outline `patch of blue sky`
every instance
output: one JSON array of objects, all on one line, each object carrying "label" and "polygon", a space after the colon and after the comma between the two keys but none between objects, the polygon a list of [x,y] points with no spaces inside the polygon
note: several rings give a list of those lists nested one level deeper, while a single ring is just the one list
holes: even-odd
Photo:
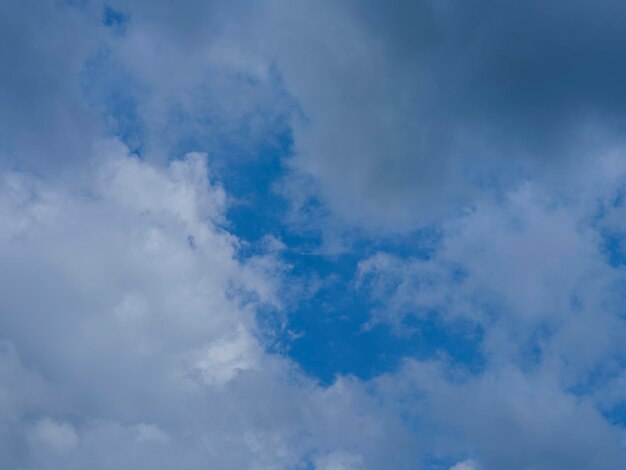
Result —
[{"label": "patch of blue sky", "polygon": [[115,9],[107,5],[105,5],[103,9],[103,13],[102,20],[104,25],[112,30],[117,33],[124,33],[130,18],[128,15],[121,11]]},{"label": "patch of blue sky", "polygon": [[300,334],[290,347],[289,353],[305,370],[325,383],[330,383],[337,374],[348,374],[367,379],[386,372],[396,370],[405,358],[432,359],[444,356],[454,364],[462,366],[476,373],[481,369],[483,362],[480,352],[481,332],[464,328],[452,328],[441,320],[440,315],[432,314],[425,317],[410,316],[408,321],[413,333],[399,336],[390,325],[384,323],[369,325],[371,305],[364,296],[349,288],[344,289],[340,280],[337,287],[331,288],[302,305],[290,316],[289,327]]},{"label": "patch of blue sky", "polygon": [[[279,77],[272,72],[264,83],[243,73],[227,74],[233,95],[244,101],[249,100],[255,104],[247,107],[234,105],[219,92],[219,85],[225,77],[214,70],[206,69],[203,76],[203,83],[184,95],[181,101],[174,100],[168,104],[163,125],[156,131],[160,134],[161,142],[170,158],[179,158],[189,152],[198,151],[207,152],[211,159],[211,171],[226,185],[242,189],[235,194],[251,192],[246,188],[255,188],[256,181],[248,179],[244,183],[247,187],[242,187],[239,175],[254,171],[262,181],[264,185],[263,174],[276,170],[277,155],[284,155],[285,139],[289,134],[289,105],[272,104],[286,102],[285,93]],[[257,95],[270,94],[274,99],[266,102]]]},{"label": "patch of blue sky", "polygon": [[590,223],[591,227],[599,233],[601,242],[600,247],[606,261],[613,267],[618,267],[626,264],[626,248],[625,244],[626,238],[622,230],[608,226],[605,222],[611,211],[618,210],[624,207],[624,203],[626,187],[622,186],[606,201],[599,201],[596,208],[595,212],[591,218]]},{"label": "patch of blue sky", "polygon": [[622,398],[615,399],[609,395],[609,401],[604,394],[605,390],[610,390],[621,385],[623,374],[626,369],[626,362],[617,357],[612,357],[597,364],[581,377],[574,384],[567,387],[566,391],[582,401],[592,399],[598,399],[598,408],[607,421],[617,426],[626,427],[626,400]]},{"label": "patch of blue sky", "polygon": [[[257,156],[237,160],[229,159],[227,165],[217,162],[220,180],[228,194],[233,198],[228,214],[230,229],[241,239],[250,243],[249,248],[254,251],[255,243],[267,235],[275,236],[287,244],[290,249],[301,248],[308,243],[318,244],[320,240],[316,237],[303,237],[292,233],[284,222],[284,217],[288,209],[288,202],[274,189],[285,171],[284,160],[290,154],[293,141],[289,130],[285,130],[261,148]],[[248,252],[244,248],[243,255]]]},{"label": "patch of blue sky", "polygon": [[600,232],[602,241],[602,251],[606,260],[612,267],[616,268],[625,264],[626,264],[626,237],[622,232],[607,230],[603,230]]},{"label": "patch of blue sky", "polygon": [[[313,295],[301,297],[288,307],[286,328],[280,333],[274,348],[284,351],[308,373],[325,383],[331,383],[337,374],[349,374],[365,379],[396,369],[405,357],[430,358],[444,355],[450,360],[473,371],[479,370],[483,363],[480,351],[481,331],[474,325],[446,322],[436,311],[419,316],[407,312],[404,321],[413,333],[400,336],[390,325],[382,323],[370,324],[371,313],[375,306],[368,294],[354,285],[358,263],[368,256],[380,251],[403,257],[429,258],[439,243],[440,235],[435,229],[426,229],[408,236],[384,239],[355,236],[348,250],[326,256],[322,251],[323,238],[321,233],[314,231],[302,231],[284,222],[288,205],[281,195],[274,190],[275,185],[285,173],[284,162],[290,155],[292,143],[290,132],[286,132],[276,140],[281,144],[272,148],[266,148],[258,158],[240,162],[226,170],[223,180],[226,190],[239,202],[232,205],[228,214],[231,231],[246,242],[242,250],[243,257],[259,253],[258,241],[268,234],[281,240],[286,246],[281,258],[291,267],[289,274],[294,283],[318,282],[318,288]],[[272,324],[272,311],[263,312],[260,320],[266,324]]]},{"label": "patch of blue sky", "polygon": [[626,368],[626,363],[618,358],[609,358],[596,364],[588,370],[586,374],[579,379],[576,383],[568,388],[568,392],[580,397],[591,394],[604,387],[610,382],[614,380],[620,376]]},{"label": "patch of blue sky", "polygon": [[614,406],[608,410],[604,411],[603,415],[611,424],[615,426],[626,427],[626,401],[624,401]]},{"label": "patch of blue sky", "polygon": [[526,339],[521,341],[521,359],[520,368],[526,372],[531,372],[537,369],[542,363],[544,356],[544,348],[556,331],[556,327],[548,322],[544,322],[536,326],[530,333]]}]

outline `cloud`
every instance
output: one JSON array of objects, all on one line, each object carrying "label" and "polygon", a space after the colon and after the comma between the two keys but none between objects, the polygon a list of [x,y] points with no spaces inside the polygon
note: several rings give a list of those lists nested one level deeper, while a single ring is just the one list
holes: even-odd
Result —
[{"label": "cloud", "polygon": [[60,468],[135,468],[148,465],[154,468],[203,468],[208,461],[216,468],[271,468],[296,466],[338,451],[363,455],[364,468],[377,468],[384,460],[396,461],[401,469],[417,458],[409,451],[409,433],[398,416],[378,404],[363,384],[355,380],[339,380],[327,389],[317,385],[286,359],[266,353],[254,310],[272,302],[281,280],[269,275],[266,264],[280,262],[269,255],[261,271],[258,264],[236,259],[238,239],[220,227],[226,202],[224,191],[210,179],[205,157],[194,153],[161,169],[129,155],[122,144],[106,142],[100,146],[90,174],[69,184],[45,182],[28,173],[4,173],[0,188],[3,228],[1,239],[1,328],[7,340],[2,357],[1,429],[10,436],[2,462],[6,467],[45,468],[51,462]]},{"label": "cloud", "polygon": [[37,442],[30,444],[35,446],[41,444],[50,448],[53,452],[66,453],[75,449],[78,444],[78,437],[72,425],[65,422],[55,422],[48,419],[43,419],[35,424],[32,430],[32,440]]},{"label": "cloud", "polygon": [[294,105],[281,86],[280,77],[273,69],[272,62],[246,48],[245,29],[254,22],[259,5],[253,1],[246,9],[217,2],[187,2],[183,8],[174,8],[167,2],[113,2],[105,4],[126,18],[123,34],[106,34],[102,40],[101,50],[94,51],[84,70],[85,93],[93,103],[104,109],[110,130],[117,135],[124,135],[129,145],[140,150],[144,157],[161,163],[190,150],[210,151],[222,165],[239,161],[259,158],[259,149],[275,147],[281,135],[288,132],[288,114]]},{"label": "cloud", "polygon": [[317,460],[315,470],[348,470],[362,468],[363,465],[362,456],[343,452],[335,452]]},{"label": "cloud", "polygon": [[[357,277],[357,288],[368,294],[374,303],[373,322],[391,323],[400,334],[421,332],[410,319],[433,316],[449,330],[463,320],[482,332],[475,348],[484,361],[476,370],[446,359],[448,346],[442,341],[431,362],[409,362],[404,370],[388,379],[390,388],[420,395],[413,412],[423,420],[433,419],[435,429],[443,429],[444,437],[453,440],[458,431],[459,453],[479,456],[482,468],[619,468],[624,465],[623,430],[618,403],[623,403],[623,394],[614,395],[622,380],[624,323],[622,317],[624,274],[622,262],[616,263],[604,242],[607,223],[615,235],[623,230],[613,223],[623,207],[615,198],[623,189],[623,170],[617,171],[601,177],[605,185],[598,185],[593,172],[589,173],[586,186],[579,187],[576,197],[563,197],[562,191],[534,183],[524,184],[496,199],[485,198],[464,214],[447,221],[440,245],[428,258],[405,259],[382,251],[360,262]],[[400,384],[404,377],[412,383],[404,388]]]},{"label": "cloud", "polygon": [[37,171],[62,171],[82,160],[93,139],[100,135],[100,119],[98,113],[91,110],[83,98],[80,79],[80,72],[91,51],[97,46],[100,32],[97,27],[66,2],[46,0],[42,2],[6,2],[0,14],[0,27],[2,31],[2,44],[0,48],[0,63],[4,72],[0,80],[0,161],[13,167],[24,168]]},{"label": "cloud", "polygon": [[[381,319],[400,323],[405,313],[423,315],[435,310],[447,318],[468,318],[492,330],[504,327],[521,334],[542,325],[558,330],[568,325],[594,321],[597,329],[606,321],[606,327],[618,319],[621,300],[619,286],[623,281],[623,270],[612,264],[605,250],[603,226],[620,207],[609,207],[598,217],[597,209],[615,190],[604,188],[579,192],[577,199],[566,199],[557,191],[550,191],[535,183],[528,183],[508,192],[500,199],[484,199],[463,215],[449,219],[443,230],[440,245],[430,258],[404,259],[382,252],[362,261],[359,265],[357,288],[365,289],[381,307],[377,312]],[[492,346],[500,355],[508,349],[504,343]],[[616,176],[617,188],[622,184]],[[595,187],[592,179],[588,188]]]},{"label": "cloud", "polygon": [[[623,154],[625,6],[612,0],[594,6],[575,0],[566,9],[556,1],[396,2],[383,8],[374,2],[258,0],[243,6],[208,1],[62,1],[9,1],[0,14],[0,285],[0,466],[10,468],[202,468],[209,462],[214,468],[414,468],[432,457],[444,469],[623,468],[624,340]],[[293,296],[305,291],[285,260],[301,247],[291,234],[322,232],[324,245],[313,248],[333,270],[340,262],[321,253],[343,253],[354,239],[355,287],[338,273],[334,285],[346,281],[345,297],[364,295],[373,307],[368,329],[387,324],[406,339],[420,328],[411,320],[433,318],[448,332],[463,324],[478,333],[472,346],[482,362],[470,372],[443,340],[426,360],[407,359],[402,367],[367,381],[343,375],[324,388],[286,357],[271,352],[257,313],[274,309],[288,321]],[[274,164],[267,191],[289,206],[248,257],[228,215],[234,195],[226,190],[231,180],[215,175],[240,175],[238,164],[247,159]],[[425,256],[410,256],[422,248],[413,231],[427,224],[441,236]],[[274,209],[253,187],[258,206]],[[402,233],[398,251],[387,245]]]},{"label": "cloud", "polygon": [[[425,362],[409,361],[399,373],[377,379],[376,383],[387,397],[393,396],[395,405],[405,406],[404,412],[412,414],[427,431],[424,441],[434,456],[449,458],[454,455],[477,455],[480,459],[480,468],[493,469],[564,468],[581,469],[598,467],[616,470],[624,465],[622,428],[611,425],[590,401],[563,390],[557,380],[549,374],[524,372],[509,366],[492,368],[483,374],[471,376],[442,362]],[[405,400],[411,395],[414,400]]]},{"label": "cloud", "polygon": [[[224,25],[249,21],[253,12],[221,5],[217,2],[188,2],[184,8],[173,9],[164,2],[80,2],[47,0],[35,6],[27,2],[8,2],[0,17],[4,37],[0,61],[6,71],[0,84],[2,139],[0,158],[4,166],[53,175],[80,171],[93,142],[103,136],[120,138],[144,158],[163,163],[193,150],[212,151],[224,161],[256,158],[259,148],[276,146],[277,135],[287,131],[286,115],[293,105],[280,86],[280,80],[271,70],[271,61],[257,60]],[[110,24],[110,15],[123,19],[123,26]]]},{"label": "cloud", "polygon": [[616,58],[623,54],[623,31],[620,25],[626,11],[618,2],[607,1],[593,7],[584,2],[574,2],[566,12],[558,2],[499,3],[487,0],[469,4],[458,2],[398,2],[382,10],[375,2],[353,2],[339,6],[331,2],[318,2],[314,7],[297,4],[276,6],[297,28],[282,28],[273,49],[288,90],[296,97],[308,119],[294,125],[296,154],[292,165],[297,172],[315,177],[314,192],[330,205],[336,216],[349,223],[377,230],[404,231],[455,212],[487,187],[504,187],[529,174],[559,183],[582,163],[622,142],[619,118],[624,112],[623,92],[620,87],[624,71]]},{"label": "cloud", "polygon": [[450,466],[450,470],[476,470],[479,468],[475,462],[471,460],[466,460],[456,464],[451,467]]},{"label": "cloud", "polygon": [[[29,15],[24,3],[12,2],[5,12],[7,43],[1,60],[6,64],[4,103],[5,160],[41,169],[51,161],[78,161],[92,138],[104,131],[121,136],[146,158],[162,162],[192,150],[212,151],[223,164],[258,153],[259,148],[276,146],[281,135],[292,135],[294,156],[287,162],[293,173],[285,176],[284,188],[297,209],[303,209],[313,196],[329,207],[332,217],[324,222],[331,228],[356,226],[387,232],[404,232],[457,212],[486,189],[505,187],[531,174],[551,184],[578,177],[577,169],[594,161],[596,155],[622,145],[620,121],[626,103],[621,88],[625,72],[620,65],[624,41],[621,21],[626,11],[620,3],[610,0],[593,7],[576,0],[566,12],[558,2],[527,2],[511,5],[485,0],[468,5],[457,2],[398,2],[383,11],[373,2],[315,2],[255,1],[246,8],[191,0],[175,10],[165,2],[88,2],[84,4],[46,4]],[[114,12],[125,21],[122,31],[106,25],[105,11]]]}]

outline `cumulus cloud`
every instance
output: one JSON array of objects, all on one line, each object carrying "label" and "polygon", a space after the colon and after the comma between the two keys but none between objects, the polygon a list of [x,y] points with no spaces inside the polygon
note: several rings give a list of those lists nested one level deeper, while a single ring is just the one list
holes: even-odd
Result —
[{"label": "cumulus cloud", "polygon": [[[612,0],[593,5],[576,0],[564,7],[556,1],[393,2],[383,8],[375,2],[256,0],[243,5],[210,1],[48,1],[7,1],[0,13],[0,332],[0,466],[10,468],[282,468],[414,468],[420,464],[454,469],[623,468],[623,427],[619,412],[624,403],[624,186],[626,171],[623,155],[625,6]],[[469,324],[480,364],[471,371],[448,358],[445,341],[424,361],[409,357],[400,368],[367,381],[343,375],[323,387],[285,356],[270,352],[257,313],[294,305],[288,257],[294,248],[276,234],[314,229],[327,237],[313,254],[342,252],[352,239],[365,234],[367,248],[342,296],[363,295],[373,308],[365,330],[388,324],[406,340],[420,328],[411,320],[433,318],[448,330]],[[238,175],[237,161],[271,158],[281,148],[268,191],[292,211],[275,215],[281,227],[263,236],[250,257],[228,217],[232,197],[215,175]],[[422,248],[412,230],[430,224],[438,238],[426,256],[404,256]],[[403,250],[384,248],[400,232]]]},{"label": "cumulus cloud", "polygon": [[428,415],[448,432],[457,429],[467,447],[458,451],[480,456],[483,468],[619,468],[624,465],[623,426],[610,418],[624,398],[615,394],[617,384],[622,382],[621,364],[624,358],[623,338],[626,333],[622,316],[624,269],[606,245],[607,222],[616,234],[617,226],[609,223],[623,208],[614,198],[623,186],[623,169],[601,178],[605,185],[599,187],[591,171],[585,188],[581,186],[575,197],[563,198],[563,193],[532,183],[523,184],[496,200],[484,199],[460,217],[449,220],[437,250],[427,258],[404,259],[382,252],[360,262],[356,286],[370,295],[374,303],[373,322],[391,322],[401,334],[411,330],[411,317],[426,318],[434,313],[442,324],[452,329],[457,321],[468,322],[481,332],[476,348],[483,361],[474,376],[461,366],[446,362],[446,343],[440,343],[438,351],[445,359],[433,358],[434,364],[412,363],[395,378],[395,387],[404,375],[420,390],[425,403],[415,413]]},{"label": "cumulus cloud", "polygon": [[[494,368],[482,375],[471,377],[461,375],[443,364],[409,362],[401,374],[394,376],[387,385],[400,390],[403,379],[409,381],[406,390],[419,391],[420,399],[413,403],[414,410],[430,427],[434,441],[449,452],[453,449],[458,453],[480,455],[480,468],[496,469],[563,468],[583,469],[596,468],[619,469],[624,463],[622,430],[611,425],[590,401],[565,391],[555,378],[545,373],[525,373],[512,367]],[[435,439],[439,430],[444,430],[439,440]]]},{"label": "cumulus cloud", "polygon": [[611,220],[620,207],[610,205],[599,215],[597,209],[616,191],[605,187],[596,191],[579,192],[576,199],[566,199],[558,192],[548,191],[533,183],[528,183],[511,190],[498,200],[484,199],[459,217],[449,219],[443,230],[442,240],[434,255],[428,258],[403,259],[382,252],[362,261],[359,266],[357,286],[367,289],[374,299],[385,305],[379,312],[392,322],[405,312],[443,311],[448,317],[463,316],[484,324],[491,324],[497,317],[516,322],[515,328],[545,323],[556,326],[575,318],[578,323],[587,313],[599,321],[609,308],[617,316],[620,303],[619,286],[623,279],[622,269],[611,262],[605,243],[605,220]]},{"label": "cumulus cloud", "polygon": [[451,467],[450,466],[450,470],[476,470],[479,468],[474,461],[470,460],[466,460],[456,464]]},{"label": "cumulus cloud", "polygon": [[[45,468],[52,462],[60,468],[132,468],[149,465],[153,468],[203,468],[209,462],[216,468],[287,468],[336,451],[367,455],[367,468],[374,468],[407,443],[407,433],[398,417],[380,407],[358,381],[342,381],[325,390],[303,375],[288,360],[265,353],[254,316],[255,308],[270,302],[279,280],[236,258],[238,240],[219,226],[225,202],[223,190],[211,182],[203,155],[191,155],[160,170],[128,154],[121,144],[109,143],[101,147],[90,177],[67,186],[49,184],[25,173],[4,173],[0,193],[3,223],[1,251],[2,332],[12,343],[5,343],[2,358],[2,434],[10,436],[3,459],[6,467]],[[397,460],[400,467],[415,458],[405,451]]]}]

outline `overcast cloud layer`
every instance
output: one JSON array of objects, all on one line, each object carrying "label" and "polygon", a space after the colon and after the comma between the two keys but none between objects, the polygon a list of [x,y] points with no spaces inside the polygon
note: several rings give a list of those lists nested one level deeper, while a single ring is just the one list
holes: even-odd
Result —
[{"label": "overcast cloud layer", "polygon": [[413,1],[409,2],[252,0],[243,3],[206,0],[7,0],[0,7],[0,465],[11,470],[76,469],[280,469],[573,470],[626,468],[626,211],[626,128],[626,5],[617,1]]}]

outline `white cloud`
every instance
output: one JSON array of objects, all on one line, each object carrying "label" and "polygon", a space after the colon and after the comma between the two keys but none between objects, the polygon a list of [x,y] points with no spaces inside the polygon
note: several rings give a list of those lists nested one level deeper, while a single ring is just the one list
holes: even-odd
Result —
[{"label": "white cloud", "polygon": [[408,361],[399,373],[379,378],[374,382],[384,390],[383,395],[394,397],[394,403],[422,424],[424,434],[423,443],[433,452],[444,456],[469,454],[479,456],[482,468],[491,469],[508,468],[512,469],[545,468],[595,468],[620,469],[624,463],[624,454],[620,443],[623,433],[620,427],[611,425],[588,398],[581,398],[563,389],[557,378],[545,372],[525,372],[513,366],[491,367],[483,373],[472,376],[441,362]]},{"label": "white cloud", "polygon": [[[613,173],[601,187],[592,174],[574,197],[564,198],[559,190],[549,191],[534,182],[512,189],[497,201],[482,200],[470,211],[446,224],[441,245],[429,259],[404,259],[381,252],[360,262],[356,286],[369,294],[376,303],[373,320],[391,322],[401,334],[410,330],[402,325],[407,316],[424,316],[436,312],[442,325],[451,325],[460,318],[480,328],[482,335],[476,345],[485,362],[473,376],[459,364],[409,362],[402,373],[390,376],[388,388],[420,396],[409,408],[422,420],[443,431],[443,439],[452,439],[458,431],[459,452],[479,456],[484,468],[620,468],[624,461],[622,426],[611,422],[611,410],[623,401],[623,394],[616,393],[621,381],[626,329],[622,316],[624,269],[611,263],[601,233],[605,220],[615,220],[614,194],[622,189],[623,173]],[[445,353],[446,345],[435,345]],[[404,389],[402,380],[411,382]]]},{"label": "white cloud", "polygon": [[[26,173],[5,173],[0,187],[3,227],[0,249],[0,310],[0,329],[8,342],[0,362],[0,430],[11,437],[2,465],[36,470],[52,463],[59,468],[204,468],[209,461],[214,468],[286,468],[340,449],[362,455],[365,468],[375,468],[395,452],[401,468],[417,456],[397,450],[407,445],[408,434],[400,419],[377,402],[359,381],[340,381],[326,389],[302,375],[288,360],[265,352],[255,320],[255,308],[274,299],[282,270],[271,254],[248,262],[236,259],[238,240],[220,227],[227,198],[221,188],[210,180],[205,158],[195,154],[162,169],[130,156],[119,143],[100,146],[91,172],[76,180],[52,183]],[[19,450],[27,440],[31,444],[26,454]]]},{"label": "white cloud", "polygon": [[[623,299],[619,287],[624,280],[624,270],[610,264],[599,229],[605,217],[612,218],[613,210],[607,208],[606,215],[594,220],[596,207],[604,201],[605,188],[589,190],[595,183],[591,182],[585,191],[579,193],[577,199],[567,200],[534,184],[529,183],[511,191],[498,201],[483,200],[464,215],[451,219],[443,231],[441,246],[429,260],[413,259],[405,260],[381,253],[360,262],[357,286],[367,290],[380,307],[376,310],[374,319],[401,325],[406,316],[438,312],[444,321],[466,318],[485,329],[483,348],[491,361],[523,360],[529,357],[527,348],[536,340],[546,363],[571,355],[568,366],[583,375],[610,354],[623,354],[618,338],[625,331],[620,318],[620,306]],[[549,336],[542,340],[536,334]]]},{"label": "white cloud", "polygon": [[239,372],[253,369],[258,367],[257,361],[260,354],[259,347],[254,339],[247,332],[239,331],[233,339],[220,339],[211,344],[199,355],[199,359],[195,363],[194,368],[208,384],[222,385],[233,379]]},{"label": "white cloud", "polygon": [[479,470],[479,468],[477,464],[472,460],[467,460],[460,462],[452,466],[449,470]]},{"label": "white cloud", "polygon": [[[104,2],[9,1],[0,14],[0,66],[0,261],[0,433],[0,466],[10,468],[206,468],[286,468],[309,464],[322,468],[415,468],[421,453],[476,455],[484,468],[623,468],[622,428],[610,425],[601,413],[623,404],[623,268],[610,265],[602,248],[602,229],[623,234],[623,161],[613,123],[623,113],[622,70],[613,68],[623,56],[622,7],[613,1],[589,11],[576,1],[567,12],[545,1],[538,17],[530,1],[511,8],[477,2],[501,19],[496,27],[481,23],[460,4],[424,2],[381,10],[373,3],[254,1],[243,7],[224,2],[108,1],[129,16],[124,35],[109,31],[101,24]],[[373,236],[408,231],[452,212],[443,227],[443,247],[429,260],[404,259],[381,253],[359,263],[358,283],[379,305],[373,320],[392,322],[401,332],[403,316],[437,310],[445,321],[462,318],[482,327],[485,370],[473,377],[442,364],[408,362],[402,370],[365,383],[344,376],[325,389],[303,375],[289,360],[265,352],[255,319],[255,309],[268,304],[281,308],[285,267],[277,261],[283,243],[266,236],[264,254],[244,261],[238,258],[240,241],[224,229],[228,195],[212,178],[204,154],[179,152],[179,145],[209,152],[219,169],[241,154],[256,155],[284,131],[293,131],[295,156],[284,161],[292,173],[284,174],[283,193],[313,228],[330,231],[364,226]],[[120,143],[106,139],[91,149],[94,142],[109,132],[134,142],[143,155],[135,157]],[[344,249],[343,238],[328,239],[327,251]],[[321,198],[319,213],[306,211],[312,195]],[[575,38],[563,49],[556,37]],[[475,468],[466,460],[452,468]]]}]

